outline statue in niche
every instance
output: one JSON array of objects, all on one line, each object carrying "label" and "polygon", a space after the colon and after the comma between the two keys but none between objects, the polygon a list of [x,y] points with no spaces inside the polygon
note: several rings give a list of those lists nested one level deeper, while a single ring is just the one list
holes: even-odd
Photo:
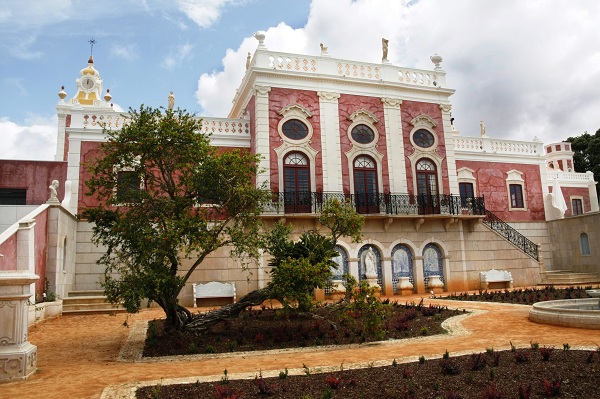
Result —
[{"label": "statue in niche", "polygon": [[169,110],[173,110],[175,102],[175,97],[173,93],[173,91],[171,91],[168,97],[168,108]]},{"label": "statue in niche", "polygon": [[365,256],[365,273],[367,277],[373,276],[377,276],[377,273],[375,265],[376,260],[375,255],[372,248],[370,246]]},{"label": "statue in niche", "polygon": [[481,119],[480,124],[480,133],[481,137],[486,137],[486,127],[483,121]]},{"label": "statue in niche", "polygon": [[388,48],[389,40],[384,38],[382,38],[382,54],[383,52],[382,58],[382,62],[384,62],[388,61]]}]

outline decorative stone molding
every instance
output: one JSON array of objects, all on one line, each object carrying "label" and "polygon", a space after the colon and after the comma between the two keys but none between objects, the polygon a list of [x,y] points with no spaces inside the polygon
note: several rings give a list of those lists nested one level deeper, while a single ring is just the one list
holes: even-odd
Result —
[{"label": "decorative stone molding", "polygon": [[[285,146],[297,146],[303,144],[309,144],[314,133],[313,127],[308,118],[312,118],[312,113],[305,107],[299,104],[295,103],[287,106],[281,109],[278,114],[284,117],[279,121],[277,129],[279,135]],[[287,137],[283,132],[283,126],[288,120],[296,119],[302,121],[307,126],[308,130],[307,136],[299,140],[294,140]],[[309,146],[305,146],[304,148]]]},{"label": "decorative stone molding", "polygon": [[401,105],[402,104],[402,100],[400,99],[384,97],[380,99],[385,106],[393,107],[397,107]]},{"label": "decorative stone molding", "polygon": [[475,171],[466,167],[462,167],[457,170],[457,179],[458,183],[471,183],[473,186],[473,195],[476,196],[476,181],[475,174],[474,176]]},{"label": "decorative stone molding", "polygon": [[263,86],[255,85],[253,88],[256,95],[269,95],[267,94],[271,91],[271,87],[267,86]]},{"label": "decorative stone molding", "polygon": [[288,114],[289,112],[294,110],[295,109],[305,114],[304,118],[310,118],[314,115],[307,108],[297,103],[295,103],[286,106],[279,111],[278,110],[278,114],[283,116]]},{"label": "decorative stone molding", "polygon": [[439,106],[442,112],[445,113],[450,113],[452,109],[452,105],[450,104],[439,104]]},{"label": "decorative stone molding", "polygon": [[433,130],[437,125],[433,119],[429,116],[424,114],[421,114],[410,121],[411,125],[413,125],[416,129],[421,128],[425,128],[431,130]]},{"label": "decorative stone molding", "polygon": [[348,118],[348,120],[355,122],[355,120],[360,118],[363,117],[369,118],[371,123],[377,123],[380,121],[379,120],[374,114],[367,110],[363,108],[362,108],[352,113]]},{"label": "decorative stone molding", "polygon": [[340,93],[332,92],[324,92],[319,91],[317,94],[321,100],[322,101],[337,101],[340,97]]}]

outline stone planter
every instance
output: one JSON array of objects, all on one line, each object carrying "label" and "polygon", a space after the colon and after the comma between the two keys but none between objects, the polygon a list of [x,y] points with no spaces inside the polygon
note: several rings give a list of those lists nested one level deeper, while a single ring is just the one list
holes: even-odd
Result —
[{"label": "stone planter", "polygon": [[398,292],[402,295],[410,295],[414,293],[414,289],[413,285],[410,281],[410,277],[400,277],[398,283],[397,288]]},{"label": "stone planter", "polygon": [[433,276],[429,276],[428,285],[429,289],[435,293],[435,294],[442,293],[444,290],[444,284],[441,280],[440,276],[438,275],[431,275]]}]

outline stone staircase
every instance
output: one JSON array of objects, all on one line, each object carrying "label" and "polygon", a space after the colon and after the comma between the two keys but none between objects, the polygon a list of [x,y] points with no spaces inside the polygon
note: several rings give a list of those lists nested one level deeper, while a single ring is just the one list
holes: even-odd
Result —
[{"label": "stone staircase", "polygon": [[557,270],[555,271],[549,271],[540,274],[542,279],[540,285],[546,286],[549,285],[585,285],[600,284],[600,276],[592,273],[580,273],[567,270]]},{"label": "stone staircase", "polygon": [[114,313],[125,312],[125,309],[118,305],[114,305],[108,302],[107,299],[102,290],[89,290],[85,291],[70,291],[67,297],[63,299],[63,306],[62,315],[79,315],[105,313]]}]

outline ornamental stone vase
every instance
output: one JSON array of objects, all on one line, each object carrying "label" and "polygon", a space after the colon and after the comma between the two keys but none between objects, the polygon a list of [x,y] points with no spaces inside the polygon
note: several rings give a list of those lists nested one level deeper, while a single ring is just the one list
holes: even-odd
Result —
[{"label": "ornamental stone vase", "polygon": [[444,288],[444,284],[441,280],[440,276],[438,275],[430,275],[429,278],[428,282],[428,286],[435,294],[442,293]]}]

